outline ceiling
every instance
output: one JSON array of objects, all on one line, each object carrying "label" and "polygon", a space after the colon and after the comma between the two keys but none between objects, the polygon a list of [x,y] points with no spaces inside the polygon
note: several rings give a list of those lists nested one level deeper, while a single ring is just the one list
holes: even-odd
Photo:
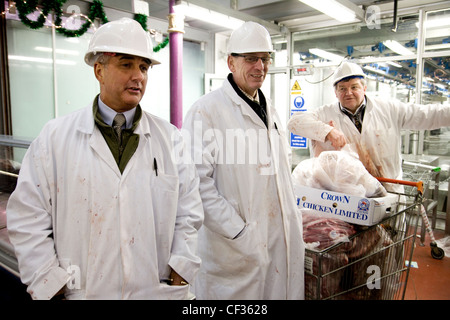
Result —
[{"label": "ceiling", "polygon": [[[321,13],[297,0],[184,0],[190,3],[246,21],[252,20],[263,24],[271,33],[274,43],[285,43],[291,31],[294,42],[294,52],[304,52],[311,48],[318,48],[331,51],[342,56],[351,55],[355,58],[366,56],[368,52],[373,52],[374,47],[378,47],[378,54],[385,54],[391,52],[379,44],[384,40],[396,40],[404,45],[411,45],[411,41],[418,38],[418,30],[417,26],[419,9],[434,10],[445,8],[450,20],[450,0],[397,0],[397,10],[396,31],[392,30],[394,26],[394,0],[339,0],[357,11],[357,21],[350,23],[342,23]],[[149,7],[149,16],[167,21],[169,11],[169,0],[146,0]],[[212,33],[219,33],[230,34],[231,30],[208,23],[186,17],[184,21],[186,26]],[[109,7],[132,11],[132,0],[103,0],[104,5]],[[377,11],[377,27],[366,23],[365,13]],[[450,36],[450,25],[439,40],[435,40],[439,43]]]},{"label": "ceiling", "polygon": [[[252,20],[262,24],[268,29],[272,36],[276,49],[285,49],[287,45],[287,38],[292,34],[293,42],[293,52],[299,55],[302,63],[309,63],[318,57],[308,51],[312,48],[319,48],[339,55],[343,57],[348,56],[355,59],[360,59],[370,57],[397,60],[398,55],[383,45],[384,40],[396,40],[416,53],[417,47],[419,13],[420,9],[429,10],[441,10],[434,15],[446,14],[450,17],[450,1],[436,0],[397,0],[397,18],[394,22],[394,0],[337,0],[356,10],[358,20],[351,23],[342,23],[321,13],[297,0],[184,0],[190,3],[246,21]],[[432,76],[438,74],[448,89],[450,74],[450,54],[440,57],[428,58],[425,62],[425,76]],[[403,61],[397,61],[402,67],[389,67],[386,77],[405,83],[410,83],[415,74],[415,59]],[[166,20],[169,12],[169,0],[145,0],[148,4],[150,17]],[[448,53],[450,49],[450,25],[443,30],[435,31],[432,39],[432,33],[428,33],[426,46],[437,45],[448,45],[444,50]],[[212,33],[220,33],[229,34],[231,30],[186,17],[185,25],[194,29],[198,29]],[[132,0],[102,0],[104,6],[132,12]],[[366,20],[366,14],[376,10],[377,24],[372,26]],[[291,65],[297,65],[299,61],[293,61]]]},{"label": "ceiling", "polygon": [[[186,2],[236,17],[246,21],[251,20],[264,24],[272,34],[283,31],[284,26],[290,31],[299,31],[338,26],[344,24],[321,13],[297,0],[186,0]],[[394,0],[337,0],[344,3],[348,6],[359,9],[358,14],[363,21],[365,11],[372,6],[376,6],[382,17],[392,17],[394,9]],[[449,0],[398,0],[398,14],[402,15],[418,11],[418,8],[445,7],[449,7]],[[169,12],[169,0],[145,0],[149,6],[150,16],[166,20]],[[227,29],[219,28],[214,25],[187,18],[184,23],[192,27],[214,32],[227,32]],[[132,0],[102,0],[105,6],[132,11]]]}]

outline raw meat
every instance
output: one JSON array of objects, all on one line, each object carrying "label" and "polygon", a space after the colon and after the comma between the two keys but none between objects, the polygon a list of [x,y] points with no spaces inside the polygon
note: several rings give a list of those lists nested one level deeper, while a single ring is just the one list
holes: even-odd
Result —
[{"label": "raw meat", "polygon": [[[343,242],[349,242],[349,237],[356,233],[353,225],[339,219],[335,218],[324,217],[320,212],[308,209],[302,209],[303,231],[303,236],[305,244],[310,244],[310,248],[321,250],[329,247],[335,244]],[[349,250],[345,246],[341,250]]]},{"label": "raw meat", "polygon": [[[402,233],[393,230],[402,230],[401,218],[393,225],[377,225],[370,228],[353,225],[335,218],[324,217],[322,213],[307,209],[302,209],[303,227],[303,237],[307,249],[306,254],[308,262],[308,267],[305,266],[305,295],[310,298],[317,299],[323,299],[338,295],[334,298],[343,299],[391,299],[397,290],[399,274],[395,272],[399,267],[397,263],[401,263],[403,250],[401,241]],[[381,277],[380,284],[380,289],[369,289],[366,283],[370,274],[366,271],[373,266],[379,268]],[[393,246],[394,241],[400,245]]]}]

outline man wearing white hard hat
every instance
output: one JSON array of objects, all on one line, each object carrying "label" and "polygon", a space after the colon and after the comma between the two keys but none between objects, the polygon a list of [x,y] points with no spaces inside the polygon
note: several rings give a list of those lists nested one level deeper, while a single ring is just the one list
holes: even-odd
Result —
[{"label": "man wearing white hard hat", "polygon": [[[360,160],[373,176],[394,179],[402,179],[401,134],[401,129],[428,130],[450,126],[450,105],[433,105],[407,104],[397,101],[380,98],[372,98],[365,95],[366,89],[365,74],[359,65],[345,61],[335,71],[333,83],[338,102],[322,106],[313,111],[299,113],[293,116],[288,123],[288,128],[291,132],[308,138],[312,140],[311,156],[316,156],[325,150],[339,150],[347,144],[352,150],[357,152]],[[387,191],[403,191],[403,186],[395,184],[385,184]]]},{"label": "man wearing white hard hat", "polygon": [[220,88],[200,98],[190,109],[184,122],[183,129],[189,136],[192,143],[192,155],[201,179],[200,188],[205,214],[204,224],[199,233],[199,252],[202,262],[194,287],[197,299],[304,299],[304,253],[301,218],[298,213],[291,180],[287,141],[283,126],[274,108],[260,89],[268,71],[273,50],[270,35],[264,27],[253,22],[248,22],[232,33],[228,46],[228,66],[231,72]]},{"label": "man wearing white hard hat", "polygon": [[[11,196],[7,207],[8,231],[18,259],[21,278],[33,299],[49,299],[61,294],[66,299],[182,299],[191,297],[188,283],[192,282],[201,262],[197,254],[197,231],[202,224],[203,212],[198,188],[199,180],[192,162],[174,163],[173,152],[183,153],[183,143],[181,135],[176,127],[142,110],[139,104],[145,91],[150,67],[158,63],[154,57],[151,38],[138,22],[126,18],[103,25],[94,33],[85,57],[86,63],[94,68],[94,73],[100,84],[100,92],[87,107],[49,122],[28,149],[23,161],[16,189]],[[122,118],[123,124],[117,124],[116,118]]]}]

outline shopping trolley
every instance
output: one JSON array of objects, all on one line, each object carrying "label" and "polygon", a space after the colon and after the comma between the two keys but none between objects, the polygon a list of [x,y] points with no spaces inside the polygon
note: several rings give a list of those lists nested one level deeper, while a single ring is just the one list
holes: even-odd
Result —
[{"label": "shopping trolley", "polygon": [[[423,200],[423,188],[428,187],[422,183],[417,183],[415,187],[416,191],[414,195],[408,194],[398,194],[399,207],[387,217],[375,225],[368,227],[355,226],[357,232],[349,237],[348,241],[340,242],[322,250],[307,248],[305,252],[305,298],[311,300],[325,300],[332,299],[397,300],[404,299],[409,274],[410,262],[412,258],[418,223],[418,211]],[[404,197],[413,199],[409,202],[400,202]]]},{"label": "shopping trolley", "polygon": [[[435,239],[433,231],[436,220],[437,207],[438,201],[437,201],[439,189],[439,175],[441,170],[440,167],[436,167],[418,163],[403,161],[404,177],[409,180],[424,181],[427,188],[422,190],[424,198],[420,205],[420,214],[422,221],[421,244],[424,245],[425,231],[426,230],[430,238],[431,256],[435,259],[441,259],[446,255],[443,249],[439,248]],[[431,226],[428,217],[427,211],[432,211],[433,215],[433,229]],[[415,191],[411,188],[405,187],[405,191],[411,194]],[[411,186],[405,181],[401,181],[400,183]],[[432,198],[428,195],[431,191],[433,192]],[[435,188],[431,188],[433,182]]]}]

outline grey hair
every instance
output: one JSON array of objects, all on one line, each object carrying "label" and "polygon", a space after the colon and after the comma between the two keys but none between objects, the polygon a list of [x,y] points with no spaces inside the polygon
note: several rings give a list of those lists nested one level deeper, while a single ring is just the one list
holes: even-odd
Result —
[{"label": "grey hair", "polygon": [[107,65],[108,64],[110,59],[111,59],[111,55],[105,55],[104,53],[100,52],[101,53],[97,53],[93,58],[93,64],[98,63],[99,63],[103,65]]}]

